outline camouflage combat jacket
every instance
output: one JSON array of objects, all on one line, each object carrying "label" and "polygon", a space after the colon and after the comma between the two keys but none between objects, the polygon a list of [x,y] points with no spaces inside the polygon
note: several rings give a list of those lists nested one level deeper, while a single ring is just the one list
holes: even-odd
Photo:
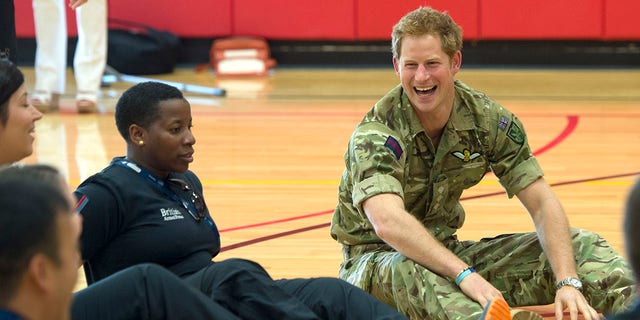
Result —
[{"label": "camouflage combat jacket", "polygon": [[521,121],[510,112],[484,94],[469,87],[460,81],[456,81],[454,103],[451,115],[443,131],[437,151],[425,132],[414,110],[400,85],[393,89],[374,105],[354,131],[344,157],[346,167],[342,175],[339,187],[339,200],[332,219],[331,236],[344,245],[384,243],[377,235],[362,208],[363,201],[372,196],[383,193],[394,193],[403,198],[405,209],[423,223],[432,235],[441,241],[451,236],[463,225],[465,214],[460,202],[462,191],[475,185],[492,169],[510,198],[544,174],[532,154]]}]

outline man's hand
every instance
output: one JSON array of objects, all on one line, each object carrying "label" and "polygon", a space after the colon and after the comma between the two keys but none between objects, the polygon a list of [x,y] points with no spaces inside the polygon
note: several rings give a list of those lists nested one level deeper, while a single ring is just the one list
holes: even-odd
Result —
[{"label": "man's hand", "polygon": [[475,272],[470,274],[461,281],[459,286],[463,293],[472,299],[476,301],[482,306],[484,307],[488,302],[497,297],[503,297],[501,292],[497,289],[490,283],[477,273]]},{"label": "man's hand", "polygon": [[580,291],[575,288],[568,286],[564,286],[557,290],[555,300],[555,311],[556,319],[559,320],[563,319],[563,313],[565,309],[569,310],[571,320],[577,320],[579,314],[582,314],[585,320],[595,320],[599,319],[598,313],[589,304]]},{"label": "man's hand", "polygon": [[76,9],[88,1],[89,0],[69,0],[69,7],[73,9],[74,10]]}]

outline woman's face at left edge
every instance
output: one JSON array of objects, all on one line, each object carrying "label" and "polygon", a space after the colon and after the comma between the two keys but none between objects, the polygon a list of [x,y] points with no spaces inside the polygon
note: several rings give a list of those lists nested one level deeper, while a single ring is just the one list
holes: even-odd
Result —
[{"label": "woman's face at left edge", "polygon": [[32,154],[35,128],[35,122],[41,119],[42,115],[29,101],[24,83],[13,93],[9,99],[8,105],[7,120],[4,125],[0,124],[0,148],[3,152],[0,156],[0,164],[9,163],[17,161]]}]

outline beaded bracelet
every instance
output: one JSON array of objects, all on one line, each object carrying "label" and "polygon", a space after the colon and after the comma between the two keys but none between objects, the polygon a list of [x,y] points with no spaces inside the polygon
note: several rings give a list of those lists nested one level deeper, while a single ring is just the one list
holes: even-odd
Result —
[{"label": "beaded bracelet", "polygon": [[473,267],[469,266],[461,271],[457,276],[455,280],[456,285],[460,286],[459,285],[463,280],[465,278],[470,274],[476,271],[475,270]]}]

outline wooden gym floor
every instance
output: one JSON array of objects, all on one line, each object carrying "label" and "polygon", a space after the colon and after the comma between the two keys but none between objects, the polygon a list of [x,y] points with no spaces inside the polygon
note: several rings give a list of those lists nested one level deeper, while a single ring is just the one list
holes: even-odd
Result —
[{"label": "wooden gym floor", "polygon": [[[148,77],[192,84],[225,88],[229,94],[225,98],[186,93],[192,105],[194,132],[197,138],[195,160],[191,168],[202,180],[208,205],[221,231],[223,251],[216,259],[242,257],[258,261],[276,278],[336,276],[341,257],[339,245],[329,237],[328,226],[336,202],[337,184],[343,168],[342,156],[353,128],[376,101],[398,82],[391,66],[381,69],[278,69],[268,78],[216,78],[210,71],[196,72],[190,69],[178,69],[174,74]],[[512,69],[463,69],[457,78],[476,88],[482,90],[519,116],[526,127],[531,147],[563,204],[572,225],[598,232],[623,253],[624,247],[621,231],[622,205],[631,184],[640,173],[640,70]],[[65,172],[73,189],[89,175],[103,168],[113,156],[124,155],[125,146],[114,125],[113,112],[116,99],[131,83],[120,82],[103,89],[102,114],[76,115],[73,104],[74,82],[70,71],[60,113],[47,114],[38,124],[34,155],[23,161],[51,163]],[[473,239],[510,232],[533,231],[531,220],[517,199],[508,200],[494,176],[488,175],[479,185],[465,193],[463,203],[467,212],[467,222],[458,235],[463,239]],[[33,68],[23,68],[31,92],[34,78]],[[86,286],[81,274],[77,288]],[[549,308],[540,311],[550,318]]]}]

